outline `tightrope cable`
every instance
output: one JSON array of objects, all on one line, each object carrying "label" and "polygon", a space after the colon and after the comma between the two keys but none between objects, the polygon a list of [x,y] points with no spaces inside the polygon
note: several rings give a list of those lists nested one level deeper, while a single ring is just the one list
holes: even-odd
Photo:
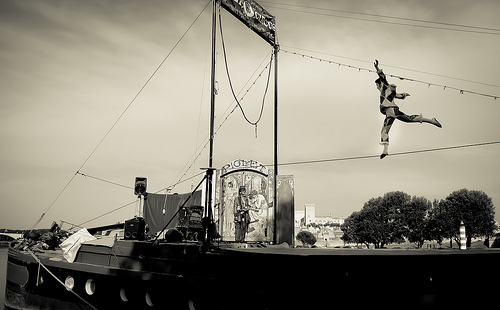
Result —
[{"label": "tightrope cable", "polygon": [[[396,156],[413,154],[420,153],[430,152],[441,151],[464,148],[475,147],[497,144],[500,144],[500,141],[495,141],[491,142],[488,142],[471,144],[455,146],[443,147],[426,149],[410,151],[398,152],[390,154],[388,156]],[[363,156],[358,156],[338,158],[311,160],[298,161],[294,162],[282,163],[277,164],[280,166],[286,166],[307,164],[311,164],[331,162],[341,161],[356,160],[374,158],[379,158],[380,155],[367,155]],[[265,166],[271,166],[270,164]]]}]

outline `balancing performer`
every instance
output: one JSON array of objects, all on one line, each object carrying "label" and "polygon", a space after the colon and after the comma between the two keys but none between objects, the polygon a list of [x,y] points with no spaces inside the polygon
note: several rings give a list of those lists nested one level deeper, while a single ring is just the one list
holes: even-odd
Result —
[{"label": "balancing performer", "polygon": [[389,137],[389,132],[395,119],[408,123],[421,123],[423,122],[432,124],[440,128],[443,126],[434,118],[430,119],[422,117],[422,114],[418,115],[407,115],[401,111],[393,99],[404,99],[411,95],[407,93],[396,93],[396,84],[390,84],[388,83],[385,75],[378,65],[378,60],[375,60],[374,65],[377,71],[379,78],[375,81],[376,85],[380,92],[380,112],[386,116],[383,125],[381,133],[381,144],[385,147],[379,159],[382,159],[388,155]]}]

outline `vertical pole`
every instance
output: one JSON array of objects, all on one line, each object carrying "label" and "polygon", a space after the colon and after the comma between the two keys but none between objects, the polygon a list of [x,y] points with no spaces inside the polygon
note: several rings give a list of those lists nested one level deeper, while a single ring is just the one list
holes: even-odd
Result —
[{"label": "vertical pole", "polygon": [[213,162],[214,134],[215,103],[215,55],[216,33],[216,16],[217,0],[213,0],[212,25],[212,43],[211,76],[211,102],[210,121],[209,154],[209,158],[208,167],[205,180],[206,182],[206,188],[205,211],[203,222],[205,237],[204,239],[205,245],[209,245],[211,241],[211,233],[209,230],[211,229],[212,213],[213,200],[212,189]]},{"label": "vertical pole", "polygon": [[273,201],[274,211],[274,228],[273,230],[274,234],[273,239],[274,243],[278,242],[277,237],[277,223],[278,219],[277,217],[278,213],[277,194],[277,187],[278,165],[278,57],[279,45],[275,44],[274,48],[275,66],[274,74],[275,76],[274,83],[275,81],[274,90],[274,177],[273,181],[274,193]]},{"label": "vertical pole", "polygon": [[216,28],[216,12],[217,0],[213,0],[212,29],[212,40],[211,75],[211,103],[210,120],[209,153],[209,160],[208,167],[212,169],[213,161],[214,136],[214,129],[215,107],[215,62]]}]

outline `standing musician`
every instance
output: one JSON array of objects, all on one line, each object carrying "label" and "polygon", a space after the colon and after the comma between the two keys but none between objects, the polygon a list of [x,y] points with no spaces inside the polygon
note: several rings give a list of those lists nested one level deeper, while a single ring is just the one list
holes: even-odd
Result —
[{"label": "standing musician", "polygon": [[237,197],[235,197],[234,204],[234,210],[235,232],[235,242],[244,242],[250,221],[248,199],[245,186],[240,186]]}]

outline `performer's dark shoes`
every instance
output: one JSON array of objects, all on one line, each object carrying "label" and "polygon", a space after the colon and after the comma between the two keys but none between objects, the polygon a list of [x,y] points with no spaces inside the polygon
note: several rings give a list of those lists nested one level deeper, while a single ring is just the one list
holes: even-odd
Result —
[{"label": "performer's dark shoes", "polygon": [[434,125],[440,128],[442,128],[442,126],[439,121],[435,118],[432,119]]},{"label": "performer's dark shoes", "polygon": [[388,155],[388,154],[383,153],[380,155],[380,159],[382,159]]}]

